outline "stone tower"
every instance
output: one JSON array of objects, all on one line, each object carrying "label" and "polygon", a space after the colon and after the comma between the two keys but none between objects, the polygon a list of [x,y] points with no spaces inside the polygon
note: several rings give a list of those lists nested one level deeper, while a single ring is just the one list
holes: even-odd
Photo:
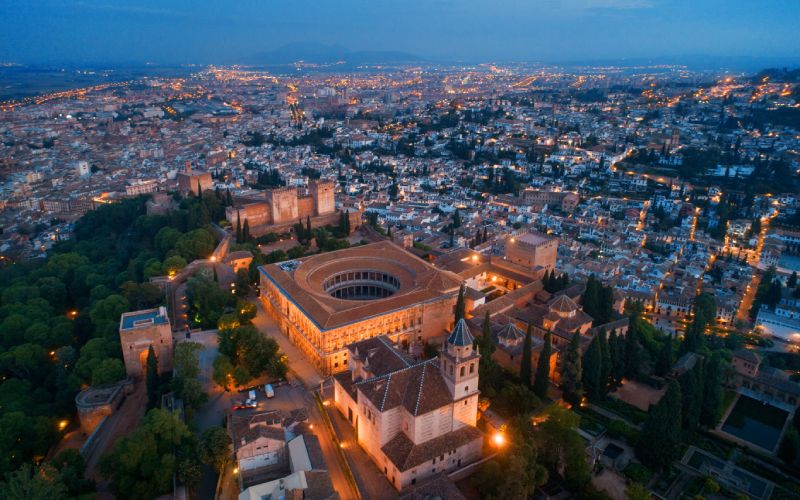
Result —
[{"label": "stone tower", "polygon": [[271,224],[281,224],[291,222],[296,222],[298,219],[297,188],[277,188],[266,191],[267,202],[270,206]]},{"label": "stone tower", "polygon": [[334,189],[334,183],[329,181],[310,180],[309,185],[309,190],[311,195],[314,200],[314,205],[315,215],[323,215],[335,212]]},{"label": "stone tower", "polygon": [[464,319],[460,319],[446,341],[443,352],[439,355],[441,372],[453,399],[453,430],[457,429],[466,425],[476,426],[477,405],[478,401],[479,363],[480,355],[473,348],[473,338]]},{"label": "stone tower", "polygon": [[165,307],[125,313],[121,315],[119,333],[127,376],[143,377],[145,373],[145,365],[150,345],[152,346],[158,360],[159,373],[167,372],[172,370],[173,356],[173,340],[168,316]]}]

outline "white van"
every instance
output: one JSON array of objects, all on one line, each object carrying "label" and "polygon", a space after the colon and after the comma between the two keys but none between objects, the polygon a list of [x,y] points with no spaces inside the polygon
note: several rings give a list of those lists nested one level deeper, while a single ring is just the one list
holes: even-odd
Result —
[{"label": "white van", "polygon": [[256,395],[256,391],[254,390],[250,390],[248,393],[248,399],[255,401],[257,397]]},{"label": "white van", "polygon": [[275,394],[274,395],[274,390],[271,384],[266,384],[264,387],[265,394],[267,398],[273,398]]}]

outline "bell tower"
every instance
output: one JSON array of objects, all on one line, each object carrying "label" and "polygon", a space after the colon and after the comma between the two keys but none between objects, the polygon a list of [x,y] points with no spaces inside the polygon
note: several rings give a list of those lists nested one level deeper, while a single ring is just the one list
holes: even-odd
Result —
[{"label": "bell tower", "polygon": [[473,339],[465,319],[460,319],[447,339],[443,351],[440,355],[440,367],[445,381],[455,402],[478,393],[478,364],[480,356],[473,348]]}]

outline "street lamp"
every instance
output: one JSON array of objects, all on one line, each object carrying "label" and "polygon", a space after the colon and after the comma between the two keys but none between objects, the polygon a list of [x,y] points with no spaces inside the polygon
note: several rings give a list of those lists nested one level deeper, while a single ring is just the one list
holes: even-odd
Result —
[{"label": "street lamp", "polygon": [[506,442],[506,440],[505,435],[501,432],[497,431],[492,437],[492,441],[495,446],[500,447],[504,446]]}]

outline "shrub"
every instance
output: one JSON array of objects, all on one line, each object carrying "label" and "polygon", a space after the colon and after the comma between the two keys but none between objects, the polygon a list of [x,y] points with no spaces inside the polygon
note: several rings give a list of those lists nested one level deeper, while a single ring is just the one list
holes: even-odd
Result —
[{"label": "shrub", "polygon": [[635,482],[643,484],[648,484],[654,473],[648,468],[640,463],[632,462],[623,470],[623,474],[628,478]]}]

